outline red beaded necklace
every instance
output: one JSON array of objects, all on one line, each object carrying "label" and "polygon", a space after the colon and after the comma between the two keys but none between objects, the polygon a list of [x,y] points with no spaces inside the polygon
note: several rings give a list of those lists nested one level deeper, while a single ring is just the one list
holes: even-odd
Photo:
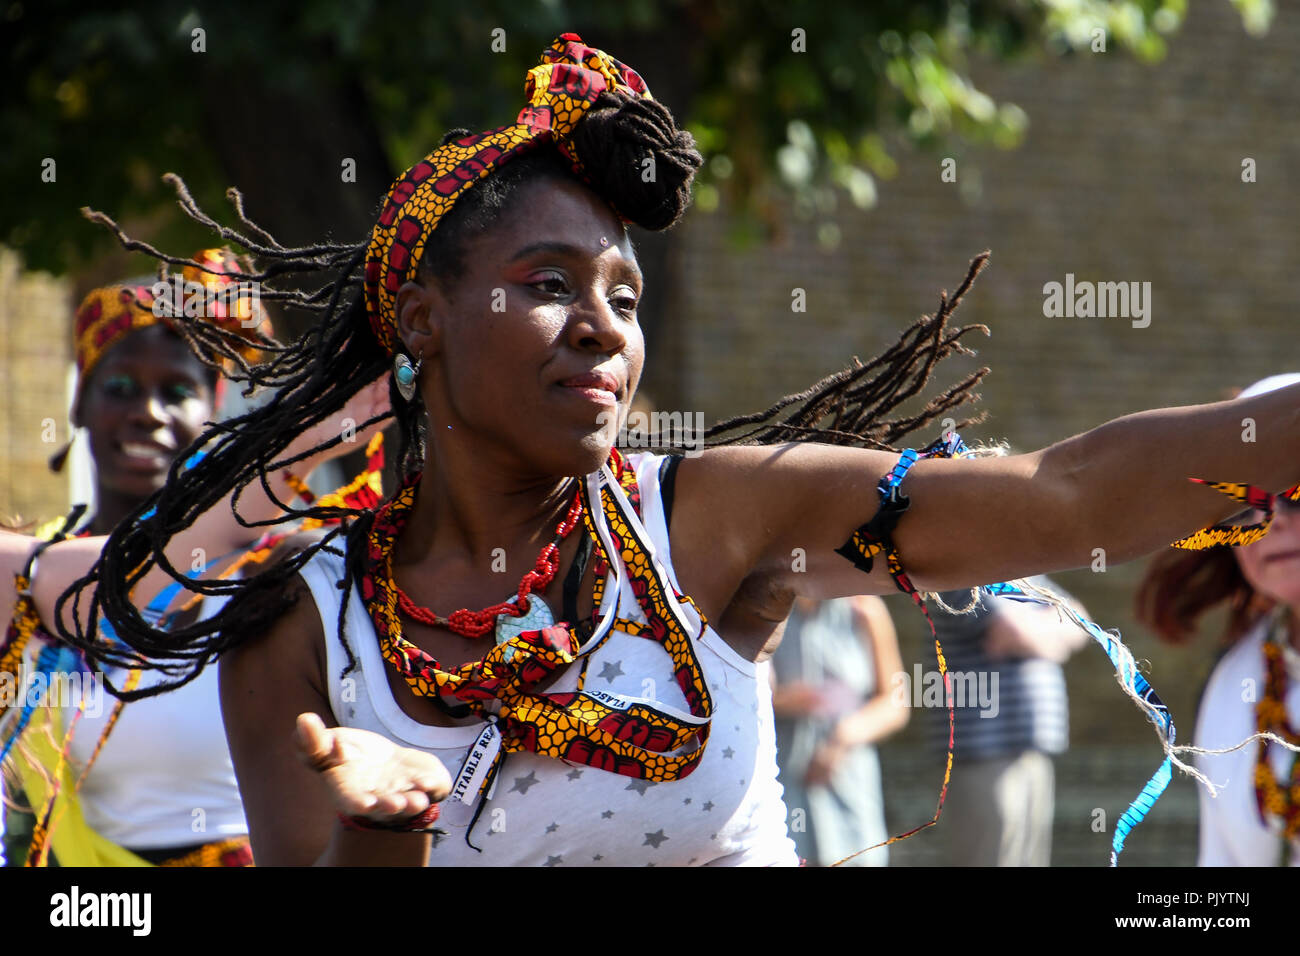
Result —
[{"label": "red beaded necklace", "polygon": [[566,516],[556,528],[556,537],[542,549],[532,569],[523,575],[517,590],[516,598],[476,611],[460,608],[445,618],[425,607],[416,604],[396,583],[389,572],[401,612],[411,619],[429,626],[447,628],[460,635],[473,638],[484,636],[495,631],[497,620],[503,613],[518,617],[528,612],[530,593],[542,593],[549,585],[559,568],[559,545],[575,528],[582,514],[580,489],[575,489],[574,498]]}]

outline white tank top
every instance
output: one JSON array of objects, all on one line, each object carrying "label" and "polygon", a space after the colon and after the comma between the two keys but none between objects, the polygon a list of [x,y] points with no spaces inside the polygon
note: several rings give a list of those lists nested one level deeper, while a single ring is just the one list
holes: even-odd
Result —
[{"label": "white tank top", "polygon": [[[209,666],[193,681],[176,690],[126,704],[79,793],[84,820],[101,835],[127,849],[145,850],[193,845],[247,835],[247,827],[222,720],[218,688],[218,667]],[[114,699],[104,691],[95,716],[89,712],[78,721],[69,753],[77,770],[85,766],[113,710]],[[227,598],[210,596],[202,602],[201,619],[214,615]],[[157,671],[145,671],[140,686],[149,687],[162,679]],[[110,677],[119,688],[126,672],[114,669]],[[65,708],[62,717],[65,723],[72,710]]]},{"label": "white tank top", "polygon": [[[1254,772],[1260,745],[1259,741],[1223,755],[1196,755],[1196,765],[1220,790],[1212,799],[1203,787],[1198,787],[1200,806],[1199,866],[1276,866],[1281,856],[1280,820],[1273,816],[1261,821],[1256,798]],[[1262,646],[1268,634],[1269,620],[1265,618],[1233,646],[1216,665],[1202,697],[1194,744],[1207,750],[1232,747],[1256,732],[1256,702],[1265,693],[1266,675]],[[1288,681],[1284,704],[1291,725],[1300,724],[1300,655],[1288,645],[1282,649]],[[1270,747],[1270,762],[1279,785],[1286,788],[1295,754],[1276,744]],[[1300,866],[1300,841],[1294,841],[1292,865]]]},{"label": "white tank top", "polygon": [[[448,835],[436,837],[430,865],[564,866],[797,865],[799,861],[785,826],[786,813],[777,779],[769,665],[743,660],[708,626],[694,648],[714,702],[709,741],[696,769],[685,779],[657,784],[526,752],[506,755],[492,792],[470,834],[469,824],[477,805],[446,800],[438,825]],[[336,630],[344,566],[341,556],[320,552],[300,570],[317,604],[326,640],[327,687],[335,720],[342,726],[365,729],[439,757],[454,779],[485,723],[453,728],[427,726],[405,715],[391,694],[374,627],[354,584],[345,617],[348,641],[357,665],[344,677],[347,657]],[[672,709],[688,711],[666,650],[653,640],[616,631],[589,656],[586,688],[637,698],[649,697]],[[629,455],[640,489],[645,535],[672,585],[681,591],[673,571],[658,479],[662,455]],[[616,590],[611,573],[601,609],[618,600],[617,616],[645,620],[628,584]],[[570,666],[549,689],[560,692],[577,689],[578,666]],[[688,630],[697,634],[699,621],[691,605],[683,605]]]}]

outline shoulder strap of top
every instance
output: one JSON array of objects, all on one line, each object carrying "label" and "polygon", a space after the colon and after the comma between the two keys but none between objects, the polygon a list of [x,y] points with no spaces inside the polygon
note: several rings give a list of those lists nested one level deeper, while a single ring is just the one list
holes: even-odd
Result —
[{"label": "shoulder strap of top", "polygon": [[589,535],[583,535],[580,541],[578,553],[563,586],[563,597],[562,620],[569,622],[575,622],[577,618],[577,599],[579,588],[584,577],[593,548],[592,540]]},{"label": "shoulder strap of top", "polygon": [[682,455],[668,455],[662,460],[659,470],[660,493],[661,497],[665,528],[670,528],[676,475],[677,469],[683,457]]}]

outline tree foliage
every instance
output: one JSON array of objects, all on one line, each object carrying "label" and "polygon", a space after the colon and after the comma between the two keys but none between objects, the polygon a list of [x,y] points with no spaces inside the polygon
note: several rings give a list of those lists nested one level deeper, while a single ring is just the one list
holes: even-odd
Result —
[{"label": "tree foliage", "polygon": [[[707,211],[728,198],[743,222],[760,225],[777,196],[793,193],[799,211],[832,220],[839,202],[871,207],[880,181],[894,174],[898,141],[931,148],[956,142],[1015,147],[1029,120],[1015,104],[995,102],[971,81],[970,63],[1090,53],[1103,36],[1107,54],[1158,60],[1184,17],[1186,0],[881,0],[871,3],[800,0],[633,0],[582,11],[563,0],[482,0],[470,5],[334,0],[192,3],[150,0],[110,13],[72,2],[28,2],[3,7],[0,43],[10,75],[0,116],[0,170],[9,189],[0,214],[0,241],[23,251],[30,266],[64,272],[107,239],[75,214],[86,204],[142,224],[161,241],[198,241],[199,233],[179,219],[159,178],[167,169],[183,173],[201,201],[215,208],[229,183],[245,190],[252,215],[296,241],[328,232],[354,238],[365,228],[385,187],[450,127],[495,125],[518,111],[522,74],[553,35],[571,29],[636,67],[695,133],[708,159],[698,186],[698,204]],[[1273,10],[1269,0],[1231,0],[1252,33],[1266,29]],[[355,183],[339,173],[348,158],[355,162]],[[42,175],[54,159],[54,180]]]}]

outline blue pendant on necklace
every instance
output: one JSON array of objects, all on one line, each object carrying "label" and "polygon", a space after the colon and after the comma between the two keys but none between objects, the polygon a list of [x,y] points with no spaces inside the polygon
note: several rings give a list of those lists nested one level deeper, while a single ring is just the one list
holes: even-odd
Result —
[{"label": "blue pendant on necklace", "polygon": [[505,643],[523,631],[541,630],[554,624],[555,620],[550,608],[538,594],[529,594],[527,598],[528,602],[526,612],[517,617],[504,613],[498,616],[495,631],[495,641],[498,646]]}]

